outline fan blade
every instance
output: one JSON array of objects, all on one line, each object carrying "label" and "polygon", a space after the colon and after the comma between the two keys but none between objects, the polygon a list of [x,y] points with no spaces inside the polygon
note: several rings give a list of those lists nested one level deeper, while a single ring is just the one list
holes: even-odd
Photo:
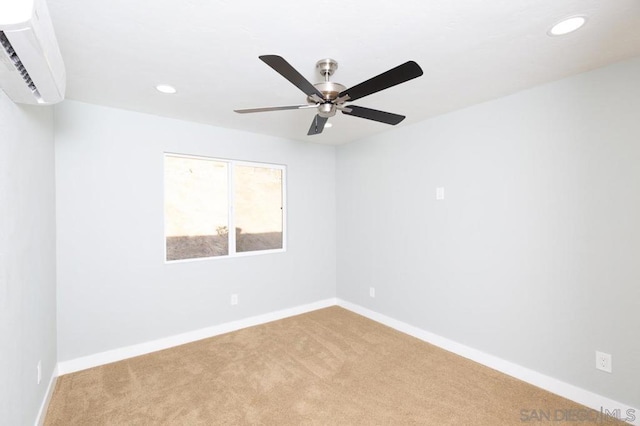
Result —
[{"label": "fan blade", "polygon": [[340,93],[338,98],[348,96],[347,101],[353,101],[377,92],[391,87],[423,75],[423,71],[417,63],[413,61],[409,61],[383,73],[346,90]]},{"label": "fan blade", "polygon": [[317,95],[320,99],[324,99],[323,94],[305,78],[282,57],[275,55],[264,55],[258,57],[273,69],[284,77],[302,91],[308,96]]},{"label": "fan blade", "polygon": [[234,112],[243,114],[246,113],[265,112],[274,111],[287,110],[302,109],[315,108],[318,106],[316,105],[303,104],[305,105],[284,106],[274,107],[251,108],[249,109],[240,109],[234,110]]},{"label": "fan blade", "polygon": [[319,115],[317,113],[313,120],[308,132],[308,135],[314,135],[322,133],[323,130],[326,123],[328,119],[327,117],[322,117]]},{"label": "fan blade", "polygon": [[384,123],[392,125],[397,125],[406,118],[405,116],[367,108],[351,105],[349,105],[342,110],[343,114],[350,115],[361,118],[367,119]]}]

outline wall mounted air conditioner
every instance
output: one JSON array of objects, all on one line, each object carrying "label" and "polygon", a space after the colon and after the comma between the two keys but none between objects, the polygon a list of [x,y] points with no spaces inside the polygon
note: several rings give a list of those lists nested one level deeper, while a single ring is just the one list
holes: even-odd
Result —
[{"label": "wall mounted air conditioner", "polygon": [[64,100],[66,80],[65,66],[55,36],[46,3],[42,0],[0,0],[0,87],[14,102],[29,104],[52,104]]}]

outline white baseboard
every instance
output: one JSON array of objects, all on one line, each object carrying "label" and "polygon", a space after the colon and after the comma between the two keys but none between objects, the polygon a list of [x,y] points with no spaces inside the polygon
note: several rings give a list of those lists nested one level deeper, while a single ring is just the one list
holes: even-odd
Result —
[{"label": "white baseboard", "polygon": [[58,375],[58,367],[56,366],[53,371],[51,377],[49,381],[45,395],[36,418],[35,426],[42,426],[44,423],[49,404],[51,400],[57,379]]},{"label": "white baseboard", "polygon": [[634,418],[629,424],[640,426],[640,410],[559,380],[511,362],[502,359],[432,333],[344,300],[337,298],[337,304],[342,307],[358,314],[451,352],[528,383],[593,409],[599,412],[604,409],[611,413],[618,408],[623,419],[627,417],[627,413],[632,413]]},{"label": "white baseboard", "polygon": [[327,307],[336,305],[336,298],[331,298],[316,302],[235,321],[230,322],[159,339],[126,347],[119,348],[58,363],[58,370],[59,376],[115,362],[196,341],[245,328],[270,322]]},{"label": "white baseboard", "polygon": [[188,343],[245,328],[266,323],[335,305],[337,305],[375,321],[481,364],[598,411],[605,409],[609,412],[618,409],[624,418],[628,412],[636,416],[629,424],[640,426],[640,410],[524,367],[440,336],[344,300],[335,298],[331,298],[312,303],[189,332],[152,341],[107,351],[67,361],[59,362],[50,382],[46,398],[39,413],[37,425],[41,425],[58,375],[67,374]]}]

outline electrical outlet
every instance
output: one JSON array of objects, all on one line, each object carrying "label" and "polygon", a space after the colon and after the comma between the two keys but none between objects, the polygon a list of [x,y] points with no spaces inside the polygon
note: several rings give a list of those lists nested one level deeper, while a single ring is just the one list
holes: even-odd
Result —
[{"label": "electrical outlet", "polygon": [[375,289],[374,287],[370,287],[369,292],[369,294],[371,298],[375,298]]},{"label": "electrical outlet", "polygon": [[39,385],[41,382],[42,376],[41,365],[41,361],[38,361],[37,366],[37,384]]},{"label": "electrical outlet", "polygon": [[596,351],[596,368],[605,372],[612,373],[612,358],[611,354],[609,354],[602,352]]},{"label": "electrical outlet", "polygon": [[238,303],[238,294],[231,294],[230,304],[233,305],[237,305]]}]

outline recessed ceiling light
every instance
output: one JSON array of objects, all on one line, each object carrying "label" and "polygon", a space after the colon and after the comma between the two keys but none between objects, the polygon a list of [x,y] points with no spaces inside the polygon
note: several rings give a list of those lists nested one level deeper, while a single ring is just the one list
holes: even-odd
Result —
[{"label": "recessed ceiling light", "polygon": [[548,35],[552,36],[556,36],[563,35],[573,32],[582,27],[586,22],[586,17],[582,16],[575,16],[566,18],[552,26],[550,30],[548,31]]},{"label": "recessed ceiling light", "polygon": [[174,94],[177,92],[176,88],[170,85],[164,84],[158,84],[156,87],[157,90],[162,93],[170,94]]},{"label": "recessed ceiling light", "polygon": [[324,127],[327,128],[331,128],[333,126],[332,123],[326,123]]}]

